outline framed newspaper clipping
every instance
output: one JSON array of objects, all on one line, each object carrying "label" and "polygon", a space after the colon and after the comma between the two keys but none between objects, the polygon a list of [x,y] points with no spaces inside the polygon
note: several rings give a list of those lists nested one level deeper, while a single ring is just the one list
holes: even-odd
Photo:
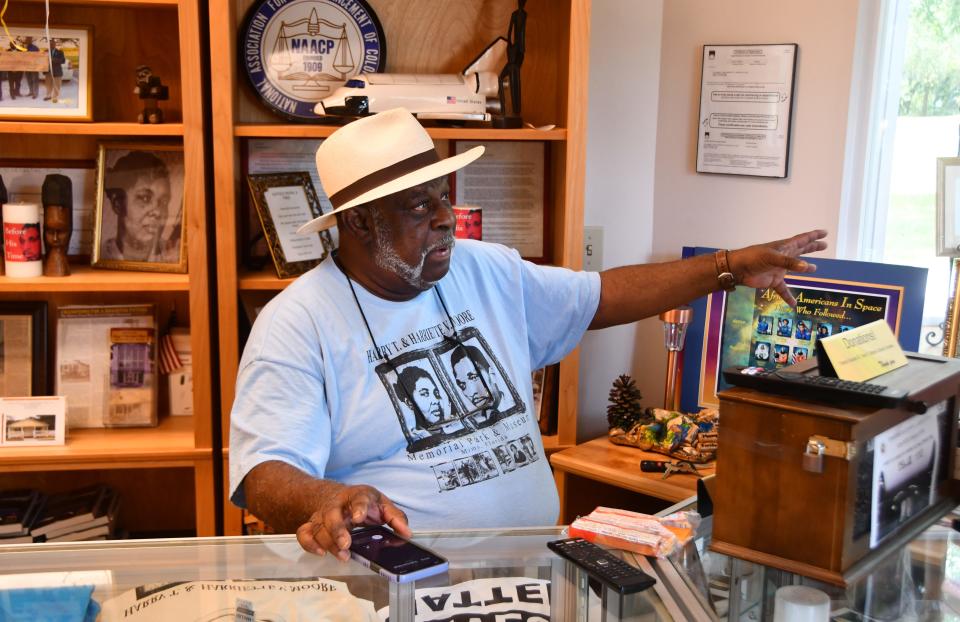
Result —
[{"label": "framed newspaper clipping", "polygon": [[48,395],[47,353],[47,303],[43,301],[1,301],[0,306],[0,397],[18,397]]}]

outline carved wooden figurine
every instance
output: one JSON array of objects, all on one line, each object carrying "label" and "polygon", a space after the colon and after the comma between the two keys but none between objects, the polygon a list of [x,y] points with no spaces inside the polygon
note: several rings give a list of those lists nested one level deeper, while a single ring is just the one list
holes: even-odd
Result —
[{"label": "carved wooden figurine", "polygon": [[169,100],[168,86],[162,84],[161,80],[158,76],[154,76],[149,66],[141,65],[136,69],[137,84],[133,92],[138,95],[140,99],[144,101],[144,109],[138,116],[138,123],[156,124],[163,123],[163,112],[158,106],[159,101]]},{"label": "carved wooden figurine", "polygon": [[42,188],[42,201],[44,209],[44,236],[47,252],[43,267],[43,275],[48,276],[69,276],[70,272],[67,253],[72,230],[72,214],[73,210],[72,193],[72,183],[67,176],[56,174],[48,174],[45,179]]}]

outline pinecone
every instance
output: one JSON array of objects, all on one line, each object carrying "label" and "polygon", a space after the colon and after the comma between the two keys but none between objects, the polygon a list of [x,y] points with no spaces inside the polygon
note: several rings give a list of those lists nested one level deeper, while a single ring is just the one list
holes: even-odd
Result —
[{"label": "pinecone", "polygon": [[642,396],[631,376],[623,374],[615,380],[609,394],[610,404],[607,409],[607,418],[610,429],[619,428],[627,432],[642,418],[643,410],[640,403]]}]

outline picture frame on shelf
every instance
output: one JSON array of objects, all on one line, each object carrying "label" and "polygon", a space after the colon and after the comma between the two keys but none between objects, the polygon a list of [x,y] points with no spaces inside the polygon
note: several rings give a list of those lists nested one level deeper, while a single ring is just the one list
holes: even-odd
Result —
[{"label": "picture frame on shelf", "polygon": [[323,214],[321,204],[309,173],[305,172],[282,173],[248,174],[247,179],[251,200],[258,214],[266,242],[279,278],[289,278],[298,276],[320,263],[334,248],[334,243],[328,231],[298,235],[297,228]]},{"label": "picture frame on shelf", "polygon": [[0,175],[8,191],[10,201],[42,204],[42,185],[47,176],[53,174],[63,175],[70,179],[73,199],[73,213],[72,217],[73,229],[68,248],[68,255],[88,261],[92,254],[94,226],[94,208],[96,200],[96,174],[97,164],[95,160],[70,160],[18,159],[0,158]]},{"label": "picture frame on shelf", "polygon": [[47,396],[43,397],[22,397],[18,398],[0,397],[0,447],[59,445],[65,445],[66,415],[66,399],[62,396]]},{"label": "picture frame on shelf", "polygon": [[[324,138],[243,138],[240,142],[240,155],[241,169],[246,174],[284,173],[290,171],[305,171],[309,172],[323,212],[332,211],[333,207],[325,193],[315,165],[315,155]],[[249,193],[241,193],[240,211],[237,225],[241,247],[241,262],[248,270],[259,271],[272,261],[270,255],[256,208],[251,205]],[[331,235],[336,243],[336,232],[332,231]]]},{"label": "picture frame on shelf", "polygon": [[450,197],[454,206],[478,206],[482,208],[483,240],[502,244],[517,250],[523,258],[536,263],[549,263],[552,259],[552,249],[550,197],[550,141],[484,141],[450,140],[450,155],[457,155],[479,145],[485,146],[485,153],[480,159],[450,175]]},{"label": "picture frame on shelf", "polygon": [[937,196],[936,202],[937,210],[937,256],[955,257],[960,256],[960,204],[957,199],[960,195],[960,157],[939,157],[937,161],[937,184],[936,188]]},{"label": "picture frame on shelf", "polygon": [[[0,31],[0,73],[5,74],[0,87],[0,120],[59,121],[92,121],[92,28],[88,26],[66,26],[50,27],[49,41],[44,25],[11,25],[8,31]],[[54,43],[54,53],[50,52],[50,41]]]},{"label": "picture frame on shelf", "polygon": [[97,268],[179,273],[187,272],[187,261],[184,211],[184,157],[182,145],[170,144],[106,143],[100,145],[97,168],[97,184],[92,265]]},{"label": "picture frame on shelf", "polygon": [[48,375],[48,338],[47,303],[43,301],[0,301],[0,397],[23,397],[48,395],[49,382]]}]

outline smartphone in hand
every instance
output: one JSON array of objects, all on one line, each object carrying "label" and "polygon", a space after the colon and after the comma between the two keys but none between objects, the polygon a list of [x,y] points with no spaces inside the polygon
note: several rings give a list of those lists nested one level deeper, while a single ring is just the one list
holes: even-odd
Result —
[{"label": "smartphone in hand", "polygon": [[390,580],[400,583],[405,583],[445,572],[448,568],[447,560],[433,552],[401,537],[385,526],[369,526],[352,529],[350,533],[352,542],[350,546],[351,558]]}]

